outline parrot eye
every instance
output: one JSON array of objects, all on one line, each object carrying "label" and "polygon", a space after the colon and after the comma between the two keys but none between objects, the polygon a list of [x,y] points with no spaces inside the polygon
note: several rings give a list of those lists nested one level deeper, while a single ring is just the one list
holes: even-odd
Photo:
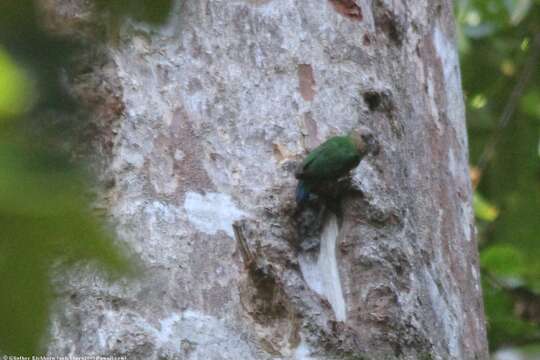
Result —
[{"label": "parrot eye", "polygon": [[378,155],[380,149],[379,144],[376,138],[372,132],[368,131],[364,132],[360,135],[363,142],[364,143],[362,151],[373,154],[374,155]]},{"label": "parrot eye", "polygon": [[365,134],[362,134],[361,136],[363,141],[364,139],[364,142],[369,143],[373,141],[373,134],[369,133]]}]

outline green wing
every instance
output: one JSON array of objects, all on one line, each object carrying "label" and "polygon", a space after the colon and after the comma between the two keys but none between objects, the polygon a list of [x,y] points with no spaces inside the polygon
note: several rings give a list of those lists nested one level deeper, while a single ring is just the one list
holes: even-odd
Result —
[{"label": "green wing", "polygon": [[325,142],[308,154],[297,173],[299,179],[315,181],[322,181],[336,179],[344,175],[349,171],[358,165],[361,158],[356,148],[350,139],[346,136],[338,136],[330,139]]}]

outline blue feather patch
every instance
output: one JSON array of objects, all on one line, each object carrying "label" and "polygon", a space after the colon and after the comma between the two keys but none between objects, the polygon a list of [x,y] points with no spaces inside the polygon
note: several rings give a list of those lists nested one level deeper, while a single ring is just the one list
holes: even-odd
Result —
[{"label": "blue feather patch", "polygon": [[308,200],[310,195],[310,193],[304,181],[300,180],[298,183],[296,190],[296,200],[297,204],[301,204]]}]

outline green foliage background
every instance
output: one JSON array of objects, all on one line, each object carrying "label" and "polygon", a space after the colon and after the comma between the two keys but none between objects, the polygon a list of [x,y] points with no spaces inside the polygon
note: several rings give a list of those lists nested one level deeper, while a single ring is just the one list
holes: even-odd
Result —
[{"label": "green foliage background", "polygon": [[[59,81],[60,70],[73,67],[72,61],[88,44],[82,44],[79,39],[53,36],[40,26],[33,0],[0,1],[0,230],[0,320],[0,354],[20,355],[39,354],[43,351],[44,335],[48,323],[49,307],[54,298],[49,279],[52,269],[63,269],[80,262],[96,262],[111,274],[127,275],[134,269],[133,264],[113,239],[102,222],[90,210],[91,197],[87,187],[92,178],[71,155],[71,139],[75,139],[78,124],[91,117],[92,109],[85,109],[65,92]],[[456,6],[463,81],[466,98],[473,178],[476,185],[474,204],[476,214],[490,346],[495,349],[504,345],[520,346],[540,343],[540,210],[540,0],[457,0]],[[171,8],[171,0],[93,0],[101,15],[107,14],[112,27],[127,16],[154,24],[164,22]]]},{"label": "green foliage background", "polygon": [[[17,355],[35,355],[43,353],[50,308],[54,295],[49,278],[53,270],[61,271],[76,263],[94,262],[111,275],[134,275],[135,266],[111,235],[104,224],[91,210],[92,197],[88,187],[92,180],[84,165],[76,161],[72,155],[77,129],[92,116],[92,109],[85,108],[69,95],[60,83],[61,70],[69,73],[75,64],[73,60],[87,48],[98,44],[86,44],[79,39],[56,36],[44,30],[39,21],[39,11],[33,0],[0,1],[0,277],[0,354]],[[117,22],[127,15],[142,21],[157,23],[165,20],[171,5],[171,0],[95,0],[101,15],[108,15],[111,22]],[[94,40],[99,43],[99,35],[95,34]]]},{"label": "green foliage background", "polygon": [[461,0],[456,3],[463,84],[466,98],[472,172],[476,185],[475,202],[486,312],[490,347],[540,344],[540,252],[540,22],[540,0]]}]

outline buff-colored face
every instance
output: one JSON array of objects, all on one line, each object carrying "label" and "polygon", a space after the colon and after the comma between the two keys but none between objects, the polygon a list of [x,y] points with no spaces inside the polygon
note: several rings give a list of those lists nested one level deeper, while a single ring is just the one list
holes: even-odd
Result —
[{"label": "buff-colored face", "polygon": [[375,155],[377,155],[379,151],[379,145],[373,134],[371,130],[363,126],[359,126],[361,127],[356,128],[351,131],[350,135],[358,150],[360,154],[364,155],[368,153],[372,153]]}]

